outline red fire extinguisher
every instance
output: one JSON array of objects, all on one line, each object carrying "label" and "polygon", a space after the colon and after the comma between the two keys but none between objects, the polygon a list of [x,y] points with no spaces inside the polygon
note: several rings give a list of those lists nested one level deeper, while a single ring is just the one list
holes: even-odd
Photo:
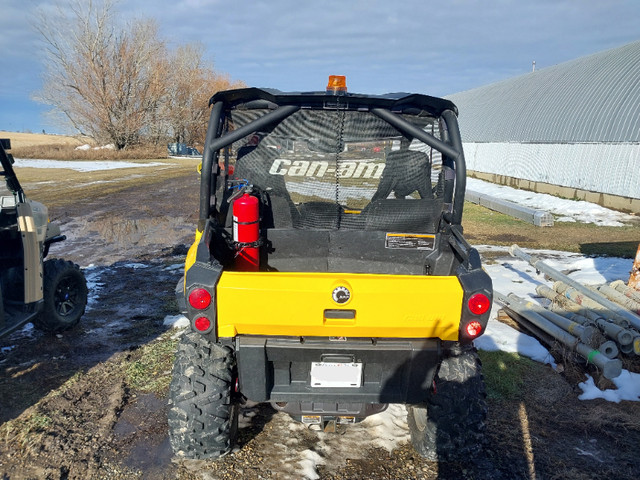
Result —
[{"label": "red fire extinguisher", "polygon": [[237,270],[244,271],[259,271],[259,250],[258,246],[259,236],[259,200],[254,196],[244,193],[241,197],[235,200],[233,204],[233,238],[238,250],[236,255],[235,262]]}]

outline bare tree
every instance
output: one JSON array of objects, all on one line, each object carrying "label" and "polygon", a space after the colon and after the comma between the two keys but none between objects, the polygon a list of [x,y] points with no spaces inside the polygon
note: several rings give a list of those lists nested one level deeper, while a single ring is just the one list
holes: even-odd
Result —
[{"label": "bare tree", "polygon": [[205,93],[199,104],[200,115],[199,119],[203,119],[205,121],[198,121],[193,123],[192,129],[190,134],[193,142],[204,144],[208,122],[207,121],[210,113],[209,106],[209,101],[212,95],[220,91],[235,89],[246,87],[245,83],[241,81],[232,81],[228,74],[211,71],[205,78]]},{"label": "bare tree", "polygon": [[196,144],[204,141],[208,112],[208,100],[216,91],[243,86],[239,81],[234,83],[225,75],[216,73],[211,64],[203,60],[204,48],[201,44],[187,44],[169,53],[159,35],[155,20],[138,20],[122,25],[118,22],[112,0],[59,0],[53,9],[41,12],[35,23],[45,44],[45,70],[42,90],[37,97],[63,114],[75,129],[100,141],[112,142],[119,150],[143,141],[157,144],[172,139],[176,142]]},{"label": "bare tree", "polygon": [[113,4],[110,0],[96,1],[72,0],[68,2],[57,4],[54,12],[41,12],[35,24],[45,43],[45,71],[43,85],[39,98],[61,112],[77,130],[90,135],[100,141],[109,141],[120,149],[139,142],[143,128],[161,103],[164,94],[165,70],[160,64],[165,55],[165,46],[158,38],[157,25],[152,21],[137,21],[125,26],[118,26],[115,20]]},{"label": "bare tree", "polygon": [[233,82],[226,76],[215,72],[212,65],[204,60],[204,48],[202,44],[195,43],[180,46],[170,55],[168,67],[170,73],[167,84],[167,95],[163,106],[164,116],[169,127],[169,132],[174,142],[181,142],[191,144],[203,143],[204,139],[209,111],[208,102],[211,96],[218,91],[244,86],[243,82]]}]

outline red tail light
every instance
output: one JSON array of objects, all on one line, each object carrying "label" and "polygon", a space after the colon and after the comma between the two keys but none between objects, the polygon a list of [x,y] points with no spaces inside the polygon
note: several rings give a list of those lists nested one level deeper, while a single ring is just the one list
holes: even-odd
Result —
[{"label": "red tail light", "polygon": [[211,326],[211,322],[208,318],[204,317],[199,317],[194,321],[194,325],[197,330],[203,332],[208,330]]},{"label": "red tail light", "polygon": [[193,308],[201,310],[207,308],[211,303],[212,298],[210,293],[206,289],[202,288],[195,288],[189,295],[188,299],[190,304]]},{"label": "red tail light", "polygon": [[482,324],[477,321],[473,321],[468,324],[467,323],[466,330],[467,334],[471,337],[477,337],[482,331]]},{"label": "red tail light", "polygon": [[487,312],[491,306],[491,302],[487,296],[481,293],[477,293],[470,297],[468,303],[468,307],[471,312],[476,315],[481,315]]}]

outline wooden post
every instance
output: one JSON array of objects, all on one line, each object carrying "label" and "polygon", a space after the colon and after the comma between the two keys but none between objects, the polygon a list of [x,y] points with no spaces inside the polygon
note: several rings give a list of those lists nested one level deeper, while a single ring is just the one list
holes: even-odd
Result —
[{"label": "wooden post", "polygon": [[640,243],[638,248],[629,279],[628,286],[636,290],[640,291]]}]

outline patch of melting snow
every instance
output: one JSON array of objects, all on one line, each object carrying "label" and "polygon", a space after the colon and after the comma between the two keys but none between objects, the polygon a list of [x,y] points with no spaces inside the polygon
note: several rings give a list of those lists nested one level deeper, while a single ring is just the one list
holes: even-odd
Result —
[{"label": "patch of melting snow", "polygon": [[588,400],[600,398],[609,401],[617,403],[623,400],[632,401],[640,401],[640,374],[631,372],[627,370],[623,369],[621,375],[611,380],[618,388],[612,389],[600,390],[595,384],[593,377],[586,375],[587,379],[578,385],[583,393],[577,397],[581,400]]},{"label": "patch of melting snow", "polygon": [[87,281],[88,297],[86,311],[91,310],[96,303],[99,295],[100,290],[104,287],[104,283],[100,281],[101,275],[107,270],[102,267],[97,267],[93,265],[88,266],[83,268],[83,272]]},{"label": "patch of melting snow", "polygon": [[[0,353],[5,354],[5,355],[9,353],[14,349],[17,348],[20,343],[21,339],[29,338],[33,338],[37,334],[43,335],[43,333],[36,329],[32,323],[27,323],[20,329],[13,332],[6,337],[11,343],[15,342],[15,344],[8,346],[2,347]],[[7,359],[3,359],[0,363],[2,363]]]},{"label": "patch of melting snow", "polygon": [[72,188],[81,188],[86,187],[92,185],[104,184],[115,183],[119,183],[123,180],[119,179],[117,180],[99,180],[86,183],[79,183],[73,184]]},{"label": "patch of melting snow", "polygon": [[128,263],[121,266],[134,269],[145,269],[150,267],[150,265],[149,264],[139,263]]},{"label": "patch of melting snow", "polygon": [[16,167],[52,169],[69,169],[80,172],[87,172],[131,168],[140,168],[166,166],[165,163],[158,162],[138,163],[122,161],[70,161],[41,159],[16,159]]},{"label": "patch of melting snow", "polygon": [[[81,188],[93,185],[103,184],[120,183],[124,181],[139,178],[144,178],[146,175],[135,174],[131,175],[124,176],[114,180],[99,180],[83,183],[75,183],[69,187],[73,188]],[[55,183],[53,182],[41,182],[44,183]],[[162,170],[165,168],[160,168],[158,170]]]},{"label": "patch of melting snow", "polygon": [[[16,349],[16,345],[11,345],[9,346],[1,347],[0,349],[0,353],[6,354],[13,350],[15,347]],[[5,359],[4,359],[0,361],[0,363],[1,363],[7,360]]]},{"label": "patch of melting snow", "polygon": [[621,226],[637,220],[635,216],[612,210],[590,202],[564,199],[548,194],[525,191],[472,178],[467,178],[467,187],[471,190],[532,208],[547,211],[557,216],[555,221],[592,223],[605,226]]},{"label": "patch of melting snow", "polygon": [[16,332],[21,337],[33,337],[36,332],[38,332],[35,327],[32,323],[27,323],[22,329]]},{"label": "patch of melting snow", "polygon": [[[87,282],[88,292],[88,297],[86,311],[90,311],[98,304],[101,291],[105,285],[101,280],[103,274],[112,272],[116,269],[112,267],[105,267],[92,265],[83,268]],[[121,306],[120,311],[112,316],[110,321],[106,320],[97,327],[87,330],[86,334],[104,334],[108,335],[115,330],[129,323],[127,319],[136,313],[135,311],[128,311],[126,307]],[[138,264],[130,264],[130,268],[146,268],[150,266],[145,264],[140,263]],[[137,267],[131,267],[131,265],[137,265]]]},{"label": "patch of melting snow", "polygon": [[[404,405],[392,404],[383,412],[369,417],[360,423],[348,426],[341,435],[311,429],[282,412],[276,413],[271,421],[270,442],[271,451],[264,455],[265,463],[264,468],[278,470],[282,479],[301,479],[314,480],[319,478],[318,466],[324,465],[331,470],[337,470],[345,465],[346,459],[364,459],[368,453],[369,448],[379,447],[391,452],[410,439],[409,429],[406,420],[407,411]],[[257,403],[248,402],[240,409],[239,428],[248,428],[257,412]],[[309,442],[306,436],[306,432],[314,436],[313,446],[309,448]]]},{"label": "patch of melting snow", "polygon": [[512,353],[518,353],[541,363],[547,363],[554,367],[556,366],[553,356],[548,351],[537,339],[528,335],[518,331],[511,327],[493,318],[489,321],[484,335],[475,340],[474,344],[478,349],[488,351],[495,351],[499,350]]},{"label": "patch of melting snow", "polygon": [[[173,328],[178,329],[187,328],[190,324],[189,320],[182,314],[177,315],[169,315],[164,318],[163,325],[167,326],[171,326]],[[179,334],[180,335],[185,332],[180,331]]]},{"label": "patch of melting snow", "polygon": [[179,271],[183,269],[184,269],[184,263],[180,263],[178,264],[174,264],[163,268],[163,271]]},{"label": "patch of melting snow", "polygon": [[315,451],[307,449],[302,452],[300,456],[302,457],[297,463],[300,467],[300,473],[305,479],[314,480],[321,478],[317,472],[317,466],[325,464],[323,457]]}]

